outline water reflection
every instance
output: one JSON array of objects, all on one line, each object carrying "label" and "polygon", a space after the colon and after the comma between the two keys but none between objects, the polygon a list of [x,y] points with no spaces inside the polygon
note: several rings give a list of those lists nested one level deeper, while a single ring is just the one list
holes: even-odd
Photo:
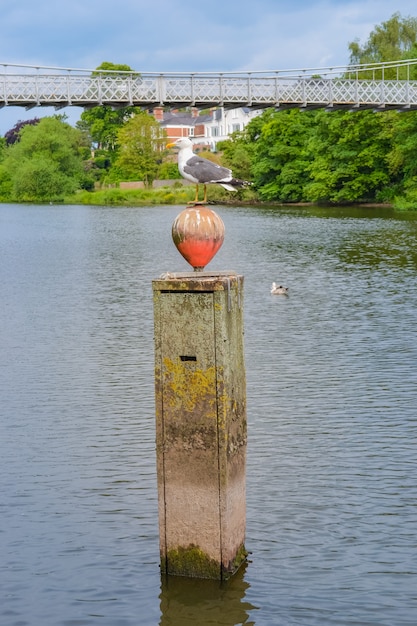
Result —
[{"label": "water reflection", "polygon": [[160,599],[161,617],[160,626],[234,626],[241,625],[254,626],[255,622],[249,613],[257,608],[244,598],[250,585],[245,580],[246,564],[230,580],[222,583],[218,581],[192,579],[164,576],[161,581],[161,590]]},{"label": "water reflection", "polygon": [[407,246],[407,240],[410,236],[409,233],[400,232],[395,223],[391,223],[390,225],[376,232],[370,231],[361,233],[354,239],[347,237],[341,242],[337,252],[341,265],[347,270],[353,267],[372,268],[380,267],[383,269],[387,267],[396,267],[404,269],[411,269],[415,270],[417,267],[417,253],[416,249]]}]

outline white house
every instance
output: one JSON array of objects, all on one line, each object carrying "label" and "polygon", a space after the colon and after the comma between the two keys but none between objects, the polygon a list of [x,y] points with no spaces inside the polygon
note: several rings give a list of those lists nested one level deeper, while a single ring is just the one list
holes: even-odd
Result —
[{"label": "white house", "polygon": [[220,107],[212,111],[211,120],[204,123],[205,131],[205,140],[209,145],[211,150],[215,152],[216,148],[217,142],[227,140],[231,134],[237,131],[242,131],[252,119],[263,112],[260,110],[253,110],[248,107],[242,107],[234,109],[226,109]]},{"label": "white house", "polygon": [[226,109],[219,107],[211,110],[209,114],[199,115],[197,109],[191,109],[191,112],[165,111],[160,107],[156,107],[153,112],[155,118],[167,132],[167,137],[174,142],[176,138],[187,136],[191,138],[196,145],[201,149],[208,149],[214,152],[217,150],[217,142],[227,140],[233,132],[242,131],[251,119],[262,113],[262,110],[253,110],[248,107],[242,107],[234,109]]}]

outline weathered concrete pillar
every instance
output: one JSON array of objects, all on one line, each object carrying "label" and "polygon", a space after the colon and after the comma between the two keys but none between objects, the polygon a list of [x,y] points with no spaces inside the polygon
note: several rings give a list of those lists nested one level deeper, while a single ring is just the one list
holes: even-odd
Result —
[{"label": "weathered concrete pillar", "polygon": [[217,273],[199,272],[180,274],[167,274],[162,278],[153,281],[155,338],[156,425],[161,571],[168,574],[205,578],[224,579],[233,574],[246,558],[244,543],[245,533],[246,389],[243,344],[243,277],[231,272]]}]

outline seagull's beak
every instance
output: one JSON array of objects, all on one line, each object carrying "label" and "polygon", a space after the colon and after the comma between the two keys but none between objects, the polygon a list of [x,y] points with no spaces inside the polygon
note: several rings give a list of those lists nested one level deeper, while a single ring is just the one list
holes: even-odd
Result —
[{"label": "seagull's beak", "polygon": [[171,148],[176,146],[175,142],[171,142],[173,143],[168,143],[166,146],[166,148]]}]

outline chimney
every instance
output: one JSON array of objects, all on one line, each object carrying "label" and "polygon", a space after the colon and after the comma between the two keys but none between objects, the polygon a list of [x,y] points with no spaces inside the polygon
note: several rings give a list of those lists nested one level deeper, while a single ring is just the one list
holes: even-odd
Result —
[{"label": "chimney", "polygon": [[162,106],[158,106],[153,109],[153,114],[155,118],[156,121],[161,122],[163,121],[164,115],[163,107]]},{"label": "chimney", "polygon": [[192,107],[191,110],[191,114],[192,118],[197,118],[199,116],[199,112],[197,108],[196,107]]}]

